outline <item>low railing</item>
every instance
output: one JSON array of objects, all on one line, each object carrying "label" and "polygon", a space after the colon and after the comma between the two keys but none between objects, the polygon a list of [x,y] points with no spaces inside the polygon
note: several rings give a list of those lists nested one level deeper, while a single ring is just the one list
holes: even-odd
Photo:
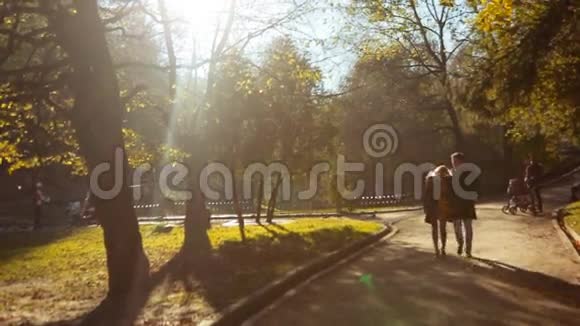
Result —
[{"label": "low railing", "polygon": [[[168,201],[161,203],[141,203],[134,205],[136,211],[138,216],[157,216],[180,215],[184,215],[186,202],[184,201]],[[206,202],[206,208],[213,214],[230,214],[235,212],[235,208],[234,201],[227,201],[210,201]],[[240,209],[244,213],[251,213],[255,211],[255,205],[252,200],[243,200],[239,202]]]},{"label": "low railing", "polygon": [[417,201],[412,194],[402,194],[398,195],[394,195],[374,196],[364,196],[354,202],[354,206],[363,207],[383,207],[400,206],[413,203]]},{"label": "low railing", "polygon": [[[167,200],[159,203],[137,203],[133,206],[138,217],[151,217],[155,218],[162,217],[173,216],[177,217],[185,215],[185,208],[186,202],[182,201],[175,202]],[[29,223],[35,213],[31,201],[21,200],[23,201],[0,202],[0,224],[8,224],[25,222]],[[369,196],[364,196],[356,200],[349,202],[349,206],[353,208],[386,208],[390,207],[411,205],[418,202],[409,194],[401,195]],[[65,219],[70,219],[76,215],[80,215],[80,207],[82,207],[82,202],[78,201],[64,202],[66,201],[56,201],[48,203],[43,206],[43,220],[50,220],[59,221]],[[235,214],[234,201],[222,200],[224,201],[210,201],[206,202],[206,206],[213,216],[220,215],[225,216]],[[316,210],[311,204],[306,202],[294,203],[290,201],[283,201],[278,203],[277,208],[288,211],[297,210],[305,210],[304,214],[308,216],[308,210]],[[239,203],[241,211],[245,215],[256,213],[256,207],[254,201],[250,200],[243,200]]]}]

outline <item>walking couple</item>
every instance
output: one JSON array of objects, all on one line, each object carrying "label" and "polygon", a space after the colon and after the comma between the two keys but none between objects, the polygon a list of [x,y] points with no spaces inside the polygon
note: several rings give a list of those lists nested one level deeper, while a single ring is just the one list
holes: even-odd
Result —
[{"label": "walking couple", "polygon": [[[425,185],[423,195],[423,204],[425,215],[425,222],[431,224],[433,241],[435,248],[435,252],[437,256],[446,256],[446,251],[447,233],[446,226],[447,222],[453,222],[458,247],[457,251],[458,255],[462,255],[464,251],[468,257],[472,257],[472,250],[473,232],[472,221],[476,219],[475,202],[472,198],[466,198],[465,192],[473,192],[477,193],[479,186],[478,177],[474,182],[466,183],[467,174],[455,173],[460,166],[466,162],[465,157],[463,153],[454,153],[451,158],[453,168],[449,169],[444,165],[439,166],[429,173],[425,181]],[[441,246],[439,246],[439,238],[441,241]]]}]

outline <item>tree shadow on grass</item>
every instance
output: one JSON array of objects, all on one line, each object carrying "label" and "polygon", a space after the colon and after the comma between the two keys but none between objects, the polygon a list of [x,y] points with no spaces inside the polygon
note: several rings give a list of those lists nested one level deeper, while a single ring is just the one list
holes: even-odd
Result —
[{"label": "tree shadow on grass", "polygon": [[274,221],[268,224],[271,225],[271,226],[282,231],[289,232],[289,233],[292,232],[292,231],[285,227],[281,224],[277,223]]},{"label": "tree shadow on grass", "polygon": [[[324,253],[341,248],[349,241],[363,238],[366,234],[347,227],[339,229],[326,229],[300,234],[288,230],[279,232],[277,228],[270,225],[261,225],[270,234],[249,239],[245,244],[237,241],[225,242],[209,254],[194,256],[189,253],[180,252],[151,275],[149,283],[134,301],[131,308],[126,303],[124,306],[130,314],[126,314],[124,324],[130,325],[137,319],[154,292],[162,296],[163,306],[155,314],[159,320],[147,318],[147,324],[165,321],[168,317],[189,323],[197,322],[192,319],[197,312],[187,309],[195,305],[195,299],[201,297],[211,311],[219,311],[257,290],[294,268],[304,264]],[[102,321],[108,319],[107,310],[111,304],[104,301],[99,307],[84,316],[72,320],[56,322],[50,325],[61,325],[79,323],[90,325],[102,325]],[[172,306],[167,309],[168,297],[180,293],[180,302],[168,302]],[[166,316],[172,308],[177,308],[178,315],[173,311],[170,316]]]},{"label": "tree shadow on grass", "polygon": [[[181,254],[177,255],[157,272],[153,274],[152,279],[155,287],[165,283],[174,289],[168,291],[183,291],[186,299],[182,301],[180,305],[190,305],[195,297],[200,295],[213,311],[219,311],[266,285],[275,279],[283,275],[291,269],[308,262],[325,252],[335,250],[343,246],[348,239],[361,238],[367,234],[357,232],[350,228],[346,228],[334,230],[320,230],[308,233],[302,236],[293,232],[282,233],[263,225],[272,236],[260,236],[250,239],[244,244],[237,242],[225,242],[209,255],[192,259]],[[186,311],[178,320],[188,320],[190,312]]]},{"label": "tree shadow on grass", "polygon": [[286,228],[274,223],[266,223],[258,222],[257,225],[269,233],[272,237],[276,239],[280,238],[281,234],[291,234],[295,233]]}]

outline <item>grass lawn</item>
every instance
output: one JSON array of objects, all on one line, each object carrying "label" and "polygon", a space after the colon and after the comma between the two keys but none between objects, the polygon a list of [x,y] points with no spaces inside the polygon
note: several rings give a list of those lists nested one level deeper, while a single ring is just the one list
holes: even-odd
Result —
[{"label": "grass lawn", "polygon": [[580,234],[580,201],[571,204],[567,207],[567,211],[572,215],[567,216],[566,219],[566,223],[579,234]]},{"label": "grass lawn", "polygon": [[[237,227],[212,227],[209,234],[214,253],[213,258],[208,264],[198,267],[195,273],[177,278],[169,276],[152,292],[140,322],[155,324],[165,321],[200,321],[211,316],[223,308],[285,273],[291,269],[323,254],[340,248],[380,229],[380,224],[343,218],[316,219],[312,218],[281,225],[247,226],[247,244],[241,244]],[[101,228],[94,227],[58,232],[19,233],[2,234],[0,238],[0,324],[29,322],[36,323],[73,318],[93,309],[105,295],[107,277]],[[144,246],[154,272],[170,260],[179,249],[183,240],[183,228],[176,227],[167,233],[156,233],[154,225],[141,226]]]}]

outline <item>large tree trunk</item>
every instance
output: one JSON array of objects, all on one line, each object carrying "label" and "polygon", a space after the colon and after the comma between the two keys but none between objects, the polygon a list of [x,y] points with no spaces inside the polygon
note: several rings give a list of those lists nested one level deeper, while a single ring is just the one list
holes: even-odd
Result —
[{"label": "large tree trunk", "polygon": [[[168,118],[168,128],[166,140],[169,146],[174,146],[174,135],[177,129],[176,124],[177,119],[174,113],[176,107],[175,103],[177,94],[177,59],[173,40],[171,23],[169,15],[168,16],[165,0],[158,0],[158,7],[161,19],[161,24],[163,29],[163,33],[169,66],[168,71],[168,86],[166,114]],[[172,208],[174,207],[173,200],[165,196],[161,196],[157,199],[160,204],[161,212],[164,217],[166,217],[173,214]],[[163,165],[166,161],[167,157],[165,156],[160,159],[159,165]]]},{"label": "large tree trunk", "polygon": [[451,103],[447,107],[447,112],[450,119],[453,133],[455,140],[455,147],[457,151],[461,151],[465,150],[465,141],[463,131],[461,127],[458,115],[456,111]]},{"label": "large tree trunk", "polygon": [[[108,313],[109,324],[126,324],[138,308],[141,291],[145,289],[149,271],[148,261],[144,253],[136,215],[133,208],[132,195],[128,186],[127,159],[125,155],[120,162],[115,162],[115,150],[125,148],[122,133],[122,120],[124,109],[120,99],[117,80],[105,37],[105,29],[99,16],[97,0],[76,1],[76,14],[64,14],[55,17],[50,23],[54,27],[60,45],[67,51],[73,67],[71,88],[75,98],[72,120],[76,130],[81,151],[85,158],[90,171],[103,162],[111,162],[114,167],[119,164],[123,165],[123,182],[119,194],[111,199],[99,199],[96,193],[96,215],[103,228],[109,279],[108,301],[112,301],[111,307],[116,310]],[[112,189],[115,182],[114,172],[103,175],[99,180],[103,189]],[[114,306],[123,303],[118,307]]]},{"label": "large tree trunk", "polygon": [[186,202],[186,207],[184,225],[184,241],[182,245],[181,252],[186,261],[193,262],[201,258],[207,257],[211,251],[211,246],[207,231],[211,226],[211,212],[206,208],[204,195],[201,190],[198,177],[202,168],[203,162],[200,158],[206,156],[206,150],[203,143],[196,139],[193,144],[192,148],[197,148],[197,156],[190,159],[188,163],[190,169],[189,186],[192,193],[192,199]]},{"label": "large tree trunk", "polygon": [[[182,249],[182,253],[194,257],[201,255],[209,254],[211,247],[208,236],[206,231],[209,226],[210,212],[206,209],[203,197],[199,190],[199,185],[196,178],[192,178],[191,187],[194,194],[194,199],[187,202],[185,225],[185,237]],[[215,69],[219,56],[222,53],[232,28],[235,11],[235,0],[232,0],[227,24],[219,44],[217,44],[217,31],[216,33],[211,55],[210,64],[208,70],[208,79],[206,85],[205,97],[202,103],[213,103],[213,84]],[[198,140],[193,142],[194,146],[188,147],[194,149],[190,152],[197,152],[197,157],[207,157],[207,145]],[[202,112],[202,108],[197,108],[191,120],[191,129],[197,128],[197,122]],[[199,172],[200,161],[193,160],[192,171]],[[196,201],[198,195],[200,199]],[[197,83],[197,75],[195,80]]]},{"label": "large tree trunk", "polygon": [[451,123],[451,127],[455,141],[455,150],[460,151],[465,151],[465,143],[464,134],[461,125],[458,113],[455,107],[454,103],[453,90],[450,84],[449,78],[446,70],[447,68],[447,64],[445,60],[441,69],[443,70],[441,83],[443,88],[445,91],[446,111],[449,117]]},{"label": "large tree trunk", "polygon": [[211,246],[207,231],[210,227],[210,219],[211,215],[205,205],[205,199],[202,193],[194,187],[192,200],[188,201],[186,204],[186,215],[184,223],[184,241],[181,249],[181,253],[186,262],[193,262],[201,258],[204,258],[210,254]]}]

